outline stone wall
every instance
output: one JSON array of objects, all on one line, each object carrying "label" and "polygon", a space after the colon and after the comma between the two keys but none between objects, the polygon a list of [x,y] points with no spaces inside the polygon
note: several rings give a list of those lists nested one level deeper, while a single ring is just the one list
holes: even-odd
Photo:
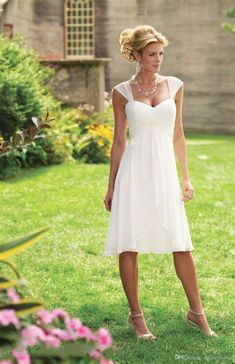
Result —
[{"label": "stone wall", "polygon": [[106,58],[98,58],[100,59],[88,60],[66,60],[50,62],[50,65],[56,68],[56,74],[50,84],[54,93],[58,99],[70,106],[76,107],[80,104],[88,103],[94,106],[97,111],[104,110],[105,73],[104,75],[105,64],[110,60]]},{"label": "stone wall", "polygon": [[8,0],[1,18],[1,24],[5,23],[9,23],[13,24],[13,30],[14,34],[23,34],[27,46],[34,48],[42,58],[64,59],[64,1],[62,0],[51,1],[33,0]]},{"label": "stone wall", "polygon": [[235,37],[221,28],[220,23],[229,20],[223,12],[234,4],[227,0],[146,0],[146,16],[136,16],[136,0],[114,2],[109,0],[108,15],[109,20],[108,41],[109,54],[111,61],[108,67],[110,76],[106,83],[109,90],[118,83],[129,79],[135,71],[135,63],[130,63],[120,55],[118,38],[123,29],[142,24],[149,24],[153,26],[167,37],[170,43],[165,49],[164,60],[160,71],[161,75],[171,75],[181,78],[184,82],[185,91],[183,109],[183,120],[186,131],[199,131],[229,133],[235,133],[235,64],[234,60],[235,48]]},{"label": "stone wall", "polygon": [[[135,63],[130,63],[120,55],[118,38],[124,28],[144,24],[150,24],[163,33],[168,39],[170,43],[165,49],[164,61],[160,71],[161,75],[173,75],[182,79],[185,87],[183,110],[183,120],[186,131],[197,131],[235,133],[235,66],[234,62],[235,46],[235,36],[221,29],[220,23],[228,20],[223,12],[234,4],[227,0],[146,0],[146,16],[137,16],[136,7],[136,0],[123,1],[101,0],[96,0],[95,41],[95,58],[102,58],[101,63],[104,67],[103,58],[111,57],[111,63],[104,68],[105,72],[105,82],[104,89],[109,92],[114,85],[130,78],[135,71]],[[64,0],[8,0],[0,21],[0,26],[4,23],[12,23],[14,27],[14,34],[23,33],[27,45],[34,48],[45,59],[64,60]],[[61,94],[67,94],[68,87],[66,86],[74,69],[74,63],[69,70],[66,65],[67,81],[62,82],[60,88],[58,83],[62,76],[60,74],[55,82]],[[89,93],[85,89],[73,91],[74,83],[71,78],[71,97],[77,94],[88,95],[88,100],[94,100],[93,85],[89,88]],[[82,72],[83,68],[77,65],[77,88],[81,86],[86,76],[82,73],[79,80],[78,72]],[[90,67],[91,74],[101,75],[98,68],[94,74]],[[99,101],[102,96],[103,89],[99,94]],[[66,91],[61,91],[64,86]]]},{"label": "stone wall", "polygon": [[100,39],[95,41],[96,46],[94,58],[90,60],[86,60],[82,59],[74,61],[65,60],[64,45],[64,0],[50,0],[46,1],[40,0],[9,0],[0,19],[1,28],[5,22],[13,25],[13,34],[23,34],[25,41],[27,47],[35,49],[42,60],[52,62],[56,69],[56,75],[51,83],[52,89],[55,96],[65,103],[71,106],[77,106],[83,103],[88,103],[94,105],[96,111],[100,111],[104,109],[105,73],[106,65],[110,60],[106,57],[108,53],[107,46],[105,26],[106,11],[101,0],[97,0],[96,5],[96,20],[95,24],[96,30],[96,36]]},{"label": "stone wall", "polygon": [[[65,59],[64,46],[64,0],[8,0],[0,19],[0,28],[1,30],[4,23],[11,23],[14,27],[14,34],[20,33],[24,35],[25,41],[29,47],[33,47],[42,58],[47,59]],[[109,19],[107,18],[108,8],[107,10],[108,5],[107,1],[99,0],[95,0],[95,53],[94,57],[99,58],[108,57],[109,52],[108,47],[107,36]]]}]

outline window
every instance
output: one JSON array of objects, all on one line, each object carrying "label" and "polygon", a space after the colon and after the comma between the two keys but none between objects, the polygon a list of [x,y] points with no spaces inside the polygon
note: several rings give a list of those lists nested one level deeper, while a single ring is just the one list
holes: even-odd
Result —
[{"label": "window", "polygon": [[144,16],[145,14],[145,0],[137,0],[137,5],[136,3],[137,7],[137,16]]},{"label": "window", "polygon": [[10,24],[5,23],[4,25],[3,23],[3,32],[4,36],[10,39],[14,38],[13,37],[13,26],[14,25]]},{"label": "window", "polygon": [[95,19],[94,15],[95,11],[95,4],[94,0],[66,0],[65,3],[65,54],[67,59],[94,58],[94,44],[95,36],[94,32],[95,28]]}]

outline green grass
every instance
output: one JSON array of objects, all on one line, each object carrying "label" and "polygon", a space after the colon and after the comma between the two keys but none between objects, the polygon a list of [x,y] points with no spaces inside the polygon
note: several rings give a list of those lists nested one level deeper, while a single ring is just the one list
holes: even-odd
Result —
[{"label": "green grass", "polygon": [[77,316],[94,330],[99,327],[107,327],[115,340],[115,350],[112,356],[116,363],[128,364],[208,363],[232,363],[234,339],[234,257],[235,253],[234,240],[235,203],[234,199],[235,161],[235,138],[230,136],[197,135],[187,134],[189,168],[192,182],[196,190],[195,199],[185,204],[195,251],[193,253],[196,264],[202,301],[211,327],[219,334],[220,338],[209,338],[187,325],[183,318],[188,305],[183,288],[174,270],[172,254],[139,254],[139,283],[140,299],[150,330],[161,337],[153,342],[138,342],[127,323],[128,307],[119,276],[117,256],[109,257],[102,256],[109,215],[103,203],[108,181],[109,165],[92,165],[76,164],[47,167],[26,171],[20,176],[0,183],[1,193],[1,240],[12,238],[42,227],[51,226],[52,228],[47,237],[33,247],[15,257],[14,260],[23,277],[28,279],[27,293],[30,297],[42,299],[47,303],[47,308],[64,307],[72,316]]}]

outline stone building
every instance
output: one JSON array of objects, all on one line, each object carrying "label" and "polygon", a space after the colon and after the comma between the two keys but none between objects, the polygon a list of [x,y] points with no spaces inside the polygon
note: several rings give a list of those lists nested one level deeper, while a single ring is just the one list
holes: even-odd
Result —
[{"label": "stone building", "polygon": [[228,21],[225,12],[233,4],[228,0],[132,0],[128,1],[92,0],[0,0],[0,7],[3,11],[0,16],[0,23],[1,31],[10,36],[20,33],[24,35],[26,44],[35,48],[42,59],[58,63],[57,75],[54,84],[55,92],[64,100],[73,105],[83,102],[93,103],[98,111],[103,109],[103,90],[110,91],[114,85],[128,79],[135,71],[135,64],[124,59],[120,53],[118,39],[121,32],[124,28],[131,27],[141,24],[150,24],[165,35],[170,43],[165,49],[164,61],[159,74],[177,76],[183,80],[185,89],[183,111],[183,123],[186,131],[199,131],[225,133],[235,133],[235,67],[234,63],[235,43],[235,36],[222,29],[221,22]]}]

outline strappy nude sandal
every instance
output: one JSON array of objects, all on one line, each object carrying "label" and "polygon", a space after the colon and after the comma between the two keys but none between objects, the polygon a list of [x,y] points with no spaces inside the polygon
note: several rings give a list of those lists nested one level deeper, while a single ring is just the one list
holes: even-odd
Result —
[{"label": "strappy nude sandal", "polygon": [[134,330],[138,339],[151,340],[157,339],[158,338],[151,333],[148,333],[140,335],[137,334],[137,331],[131,320],[131,317],[142,316],[143,316],[143,312],[139,313],[141,314],[136,314],[134,315],[130,313],[129,312],[128,321],[130,325]]},{"label": "strappy nude sandal", "polygon": [[189,319],[188,315],[188,311],[189,311],[196,315],[202,315],[204,314],[204,310],[201,312],[195,312],[189,308],[185,316],[186,321],[192,326],[201,329],[199,330],[208,336],[211,336],[218,337],[218,334],[216,333],[212,330],[211,329],[210,333],[207,333],[200,328],[199,324],[198,324],[190,319]]}]

